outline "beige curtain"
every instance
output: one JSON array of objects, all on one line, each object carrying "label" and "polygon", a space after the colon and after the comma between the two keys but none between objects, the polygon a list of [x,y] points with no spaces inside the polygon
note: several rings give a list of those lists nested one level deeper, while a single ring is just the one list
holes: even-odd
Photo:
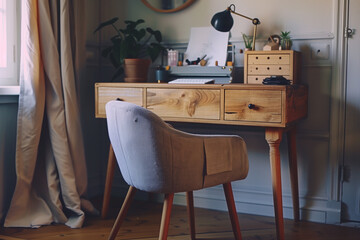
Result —
[{"label": "beige curtain", "polygon": [[92,205],[84,198],[87,186],[87,174],[78,103],[78,97],[76,86],[79,79],[79,74],[83,69],[85,19],[84,14],[85,0],[22,0],[22,18],[20,92],[18,118],[16,162],[17,183],[10,207],[4,225],[8,227],[34,227],[54,223],[64,223],[70,227],[77,228],[82,226],[84,219],[84,210],[94,212]]}]

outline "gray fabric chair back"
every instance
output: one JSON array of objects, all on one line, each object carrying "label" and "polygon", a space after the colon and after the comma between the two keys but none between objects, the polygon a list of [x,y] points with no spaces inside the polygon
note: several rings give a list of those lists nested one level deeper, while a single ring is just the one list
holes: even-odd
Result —
[{"label": "gray fabric chair back", "polygon": [[124,180],[130,185],[138,189],[149,192],[159,192],[166,193],[190,191],[245,178],[248,172],[248,162],[245,142],[239,136],[211,136],[190,134],[179,131],[171,127],[155,114],[148,110],[134,104],[120,101],[112,101],[106,104],[106,110],[109,136]]}]

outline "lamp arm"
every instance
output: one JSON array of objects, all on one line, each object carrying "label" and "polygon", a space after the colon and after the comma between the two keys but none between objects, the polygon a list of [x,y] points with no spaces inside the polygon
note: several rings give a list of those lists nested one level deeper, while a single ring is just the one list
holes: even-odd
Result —
[{"label": "lamp arm", "polygon": [[254,25],[253,36],[253,42],[252,49],[254,52],[255,48],[255,44],[256,36],[257,28],[257,24]]},{"label": "lamp arm", "polygon": [[[241,14],[234,11],[235,9],[235,5],[234,4],[230,5],[227,9],[229,11],[233,14],[234,14],[247,19],[252,21],[253,25],[254,25],[253,34],[253,43],[252,50],[255,50],[255,43],[256,39],[257,25],[261,24],[260,23],[260,20],[257,18],[251,18],[247,16]],[[234,10],[231,9],[232,5],[234,8]]]},{"label": "lamp arm", "polygon": [[247,16],[241,14],[234,11],[229,8],[229,11],[234,14],[240,16],[249,20],[253,21],[254,19]]},{"label": "lamp arm", "polygon": [[254,25],[258,25],[260,24],[260,20],[257,18],[251,18],[247,16],[240,14],[230,9],[228,9],[231,13],[242,17],[252,21],[252,22]]}]

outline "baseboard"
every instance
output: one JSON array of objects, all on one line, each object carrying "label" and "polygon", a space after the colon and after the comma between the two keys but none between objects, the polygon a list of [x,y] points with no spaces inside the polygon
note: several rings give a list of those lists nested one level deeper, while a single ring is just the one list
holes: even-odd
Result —
[{"label": "baseboard", "polygon": [[[304,197],[300,197],[300,218],[302,221],[306,221],[331,224],[336,224],[340,223],[340,213],[341,205],[337,202],[319,198]],[[274,210],[273,206],[272,193],[268,193],[257,191],[256,192],[243,190],[233,190],[237,211],[237,212],[241,213],[257,215],[274,217]],[[215,187],[194,191],[194,203],[195,207],[223,211],[227,211],[227,206],[222,187],[220,185]],[[289,219],[293,219],[293,210],[291,200],[291,196],[283,195],[283,210],[284,218]],[[174,199],[174,204],[179,205],[186,206],[186,193],[176,193]],[[115,196],[123,196],[127,193],[128,186],[125,184],[121,186],[114,186],[113,192]],[[141,200],[148,200],[149,196],[147,193],[138,191],[134,199]],[[152,195],[151,200],[158,202],[162,202],[164,197],[160,194],[156,195]]]}]

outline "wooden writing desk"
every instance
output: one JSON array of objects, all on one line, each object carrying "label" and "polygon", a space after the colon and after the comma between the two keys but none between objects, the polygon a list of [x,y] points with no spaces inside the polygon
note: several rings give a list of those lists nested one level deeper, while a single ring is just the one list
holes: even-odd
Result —
[{"label": "wooden writing desk", "polygon": [[[296,121],[307,116],[307,102],[308,96],[307,89],[304,85],[273,86],[242,84],[231,84],[221,85],[215,84],[195,85],[156,84],[150,83],[96,83],[95,88],[95,97],[96,101],[95,110],[97,118],[106,118],[105,105],[108,101],[119,98],[125,101],[134,103],[153,111],[166,121],[203,123],[237,125],[265,127],[265,136],[270,148],[270,160],[272,180],[277,239],[284,240],[283,206],[282,202],[281,169],[279,145],[282,139],[283,132],[287,131],[289,151],[289,161],[294,217],[295,222],[299,220],[299,208],[298,185],[296,150]],[[116,160],[111,145],[110,147],[108,166],[102,212],[102,216],[106,217],[115,165]]]}]

